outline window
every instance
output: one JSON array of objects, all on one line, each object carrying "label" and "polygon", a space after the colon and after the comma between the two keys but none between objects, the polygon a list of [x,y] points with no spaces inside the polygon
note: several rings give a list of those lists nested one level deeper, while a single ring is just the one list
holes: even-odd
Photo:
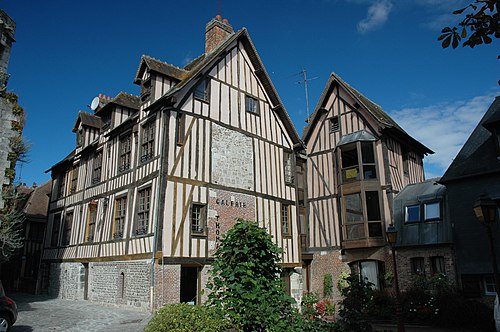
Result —
[{"label": "window", "polygon": [[286,184],[294,184],[294,172],[293,161],[294,157],[293,153],[284,151],[284,179]]},{"label": "window", "polygon": [[120,139],[120,150],[119,171],[122,172],[128,170],[131,166],[131,154],[132,140],[132,136],[129,134]]},{"label": "window", "polygon": [[345,214],[345,224],[344,224],[347,240],[365,239],[367,233],[369,238],[382,237],[382,228],[380,204],[379,195],[378,191],[366,191],[363,196],[362,193],[349,194],[344,196]]},{"label": "window", "polygon": [[92,185],[101,181],[102,165],[102,159],[103,155],[102,150],[97,152],[96,152],[94,156],[93,166],[92,175]]},{"label": "window", "polygon": [[194,92],[194,97],[199,100],[206,102],[210,101],[209,100],[209,90],[210,80],[208,79],[202,79],[196,86]]},{"label": "window", "polygon": [[115,201],[115,214],[112,232],[113,239],[119,239],[123,238],[124,229],[126,213],[127,198],[128,197],[125,196],[118,198]]},{"label": "window", "polygon": [[245,108],[246,112],[247,112],[259,115],[260,113],[259,101],[256,98],[246,95],[245,98]]},{"label": "window", "polygon": [[77,147],[79,147],[83,145],[83,131],[84,130],[80,129],[76,132],[76,143]]},{"label": "window", "polygon": [[432,273],[434,276],[434,274],[438,274],[440,273],[445,274],[445,268],[444,257],[440,256],[433,256],[435,257],[430,257]]},{"label": "window", "polygon": [[58,213],[54,215],[53,223],[52,228],[51,246],[54,247],[58,246],[59,240],[59,236],[61,220],[61,213]]},{"label": "window", "polygon": [[69,245],[70,243],[71,235],[73,220],[73,212],[68,212],[66,215],[65,219],[63,232],[62,245]]},{"label": "window", "polygon": [[434,202],[430,203],[425,203],[424,206],[424,220],[427,221],[432,221],[439,220],[440,218],[440,203],[438,202]]},{"label": "window", "polygon": [[420,220],[420,205],[409,205],[411,206],[406,206],[405,211],[405,222],[409,223],[414,222],[419,222]]},{"label": "window", "polygon": [[357,261],[350,264],[351,271],[353,274],[358,275],[361,280],[370,284],[373,289],[380,289],[381,285],[380,284],[381,275],[383,274],[384,267],[382,262],[373,260],[367,260],[365,261]]},{"label": "window", "polygon": [[78,175],[79,167],[78,165],[74,165],[71,174],[71,180],[70,193],[74,193],[77,191]]},{"label": "window", "polygon": [[64,173],[60,175],[59,179],[57,195],[57,198],[62,198],[65,194],[66,178],[66,174]]},{"label": "window", "polygon": [[93,242],[94,240],[95,227],[97,218],[97,202],[90,202],[88,208],[88,215],[86,231],[85,236],[85,241],[88,242]]},{"label": "window", "polygon": [[151,204],[151,187],[138,191],[138,204],[137,223],[135,231],[135,235],[142,235],[147,234],[148,230],[149,222],[149,215]]},{"label": "window", "polygon": [[145,102],[146,101],[150,98],[151,94],[151,79],[149,78],[145,80],[144,80],[141,85],[141,94],[140,99],[141,97],[141,102]]},{"label": "window", "polygon": [[330,118],[330,133],[338,132],[340,130],[340,126],[339,117],[337,116]]},{"label": "window", "polygon": [[405,176],[409,176],[409,155],[408,151],[403,150],[402,152],[403,166],[403,173]]},{"label": "window", "polygon": [[[342,179],[344,183],[362,180],[373,179],[377,179],[376,171],[375,156],[372,142],[358,142],[353,144],[348,145],[341,147]],[[361,163],[358,161],[361,160]]]},{"label": "window", "polygon": [[184,144],[185,136],[185,115],[181,113],[179,113],[176,120],[176,144],[180,146]]},{"label": "window", "polygon": [[484,276],[483,279],[485,294],[486,295],[496,295],[496,291],[495,282],[493,276],[489,275],[490,276]]},{"label": "window", "polygon": [[197,204],[193,204],[191,210],[191,232],[192,234],[201,235],[205,235],[206,233],[206,210],[204,205]]},{"label": "window", "polygon": [[425,275],[424,258],[422,257],[415,257],[410,259],[412,273],[416,275]]},{"label": "window", "polygon": [[290,215],[290,205],[286,204],[282,204],[281,207],[281,218],[282,234],[286,236],[287,235],[291,235]]},{"label": "window", "polygon": [[156,122],[152,121],[143,126],[142,131],[141,154],[141,162],[144,162],[152,158],[154,154],[155,129],[155,123]]}]

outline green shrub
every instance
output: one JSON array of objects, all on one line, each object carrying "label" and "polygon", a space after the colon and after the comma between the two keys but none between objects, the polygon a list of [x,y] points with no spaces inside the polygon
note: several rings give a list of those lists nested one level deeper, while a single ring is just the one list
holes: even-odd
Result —
[{"label": "green shrub", "polygon": [[325,297],[329,297],[332,295],[333,289],[333,278],[332,274],[328,273],[324,275],[323,286],[323,296]]},{"label": "green shrub", "polygon": [[493,317],[493,309],[489,307],[480,301],[468,299],[457,293],[449,293],[445,296],[439,296],[437,302],[439,309],[439,314],[436,320],[435,325],[448,328],[467,328],[479,331],[495,331],[495,327]]},{"label": "green shrub", "polygon": [[371,302],[369,306],[369,316],[374,319],[379,320],[388,320],[392,319],[393,315],[395,312],[395,299],[389,294],[388,294],[386,290],[374,290],[372,296]]},{"label": "green shrub", "polygon": [[224,318],[222,314],[214,308],[203,306],[196,306],[185,304],[170,304],[161,308],[154,316],[145,328],[145,332],[161,332],[165,331],[180,332],[211,332],[226,331],[231,328],[230,323],[226,320]]},{"label": "green shrub", "polygon": [[343,298],[339,306],[339,310],[340,318],[337,324],[341,331],[356,331],[360,332],[365,331],[371,331],[370,319],[368,310],[371,305],[373,290],[371,286],[371,283],[360,280],[359,275],[353,274],[344,279],[343,283],[339,283],[339,289]]}]

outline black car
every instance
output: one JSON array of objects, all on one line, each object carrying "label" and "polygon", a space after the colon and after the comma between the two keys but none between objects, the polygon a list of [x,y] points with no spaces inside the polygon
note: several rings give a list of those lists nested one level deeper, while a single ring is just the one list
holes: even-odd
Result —
[{"label": "black car", "polygon": [[2,284],[0,280],[0,332],[8,332],[17,319],[18,313],[16,303],[11,299],[5,295],[4,289]]}]

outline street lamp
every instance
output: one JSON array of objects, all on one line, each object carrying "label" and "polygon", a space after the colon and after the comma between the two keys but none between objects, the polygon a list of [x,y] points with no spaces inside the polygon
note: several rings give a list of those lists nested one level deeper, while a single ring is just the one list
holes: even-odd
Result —
[{"label": "street lamp", "polygon": [[400,294],[398,278],[397,265],[396,260],[395,245],[397,241],[397,231],[393,224],[390,224],[386,231],[387,241],[391,247],[393,260],[394,278],[396,294],[396,308],[397,328],[398,332],[404,332],[405,330],[402,310],[400,300]]},{"label": "street lamp", "polygon": [[495,223],[497,219],[497,211],[498,207],[496,203],[490,198],[487,195],[483,194],[474,202],[473,209],[475,214],[480,223],[486,227],[489,242],[490,252],[491,257],[492,261],[493,272],[495,284],[495,289],[498,297],[500,298],[500,280],[497,263],[496,256],[494,248],[493,236],[492,232],[491,225]]}]

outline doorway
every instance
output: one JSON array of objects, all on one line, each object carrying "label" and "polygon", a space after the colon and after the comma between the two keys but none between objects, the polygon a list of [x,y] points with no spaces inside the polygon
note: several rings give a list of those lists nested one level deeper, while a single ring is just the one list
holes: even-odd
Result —
[{"label": "doorway", "polygon": [[180,303],[198,304],[200,302],[197,300],[198,282],[198,276],[199,272],[198,267],[187,267],[181,266],[180,293]]}]

